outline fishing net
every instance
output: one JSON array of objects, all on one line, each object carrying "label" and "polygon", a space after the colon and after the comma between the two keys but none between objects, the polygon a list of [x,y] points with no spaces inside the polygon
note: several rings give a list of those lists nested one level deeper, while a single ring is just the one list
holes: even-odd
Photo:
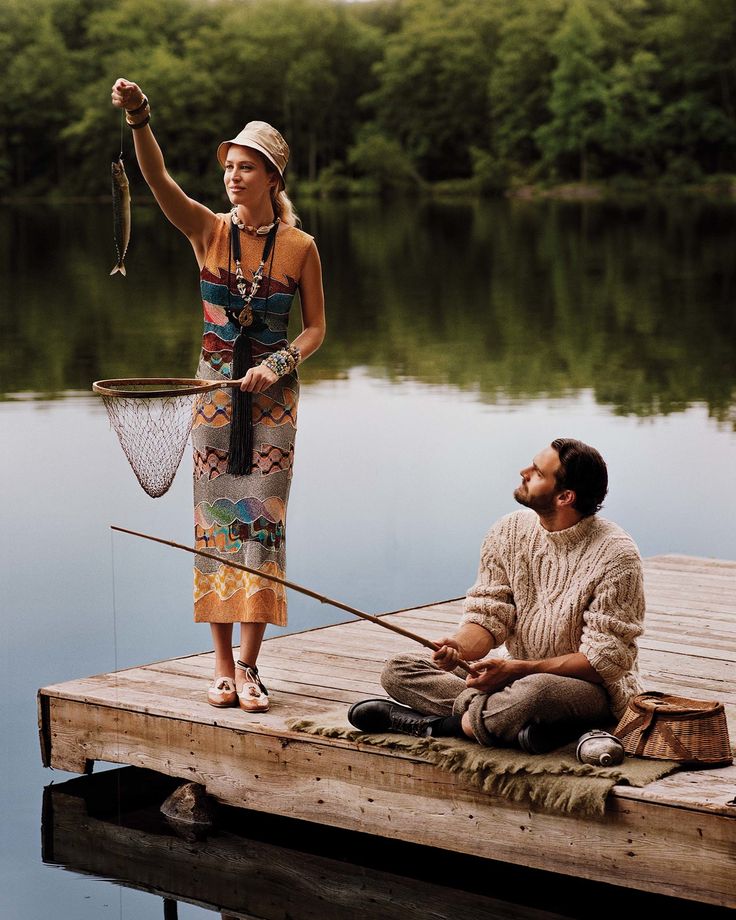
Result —
[{"label": "fishing net", "polygon": [[115,431],[126,457],[142,488],[152,497],[160,497],[168,491],[177,471],[193,425],[198,403],[204,391],[213,389],[209,382],[190,379],[157,378],[145,380],[108,380],[95,382],[92,389],[101,395],[112,427]]}]

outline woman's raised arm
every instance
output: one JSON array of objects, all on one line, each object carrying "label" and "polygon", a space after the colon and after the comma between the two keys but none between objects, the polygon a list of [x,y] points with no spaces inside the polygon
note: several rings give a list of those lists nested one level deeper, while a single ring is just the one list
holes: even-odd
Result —
[{"label": "woman's raised arm", "polygon": [[[216,218],[213,212],[205,206],[187,196],[167,172],[162,152],[154,136],[149,124],[132,130],[137,160],[142,173],[154,196],[168,220],[189,239],[201,268],[204,263],[206,249]],[[112,87],[112,102],[114,106],[133,112],[143,105],[146,97],[138,85],[120,77]]]}]

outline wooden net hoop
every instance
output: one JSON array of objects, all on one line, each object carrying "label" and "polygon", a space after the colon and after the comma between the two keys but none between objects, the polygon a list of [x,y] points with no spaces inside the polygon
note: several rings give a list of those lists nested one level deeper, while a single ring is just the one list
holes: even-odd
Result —
[{"label": "wooden net hoop", "polygon": [[96,381],[92,386],[93,391],[105,396],[124,398],[155,398],[169,396],[179,396],[197,394],[223,385],[230,385],[230,381],[224,382],[205,380],[197,378],[187,378],[158,377],[154,378],[119,378]]},{"label": "wooden net hoop", "polygon": [[92,389],[102,397],[111,426],[115,431],[125,455],[142,488],[152,497],[160,497],[168,491],[177,471],[193,425],[200,395],[220,384],[191,378],[127,378],[96,381]]}]

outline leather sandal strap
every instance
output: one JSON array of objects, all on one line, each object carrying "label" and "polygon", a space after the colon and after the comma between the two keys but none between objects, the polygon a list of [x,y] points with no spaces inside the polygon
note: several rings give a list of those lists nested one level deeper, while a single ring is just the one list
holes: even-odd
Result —
[{"label": "leather sandal strap", "polygon": [[257,667],[249,664],[240,660],[236,660],[236,668],[245,671],[247,679],[254,683],[264,695],[268,696],[268,691],[260,678]]}]

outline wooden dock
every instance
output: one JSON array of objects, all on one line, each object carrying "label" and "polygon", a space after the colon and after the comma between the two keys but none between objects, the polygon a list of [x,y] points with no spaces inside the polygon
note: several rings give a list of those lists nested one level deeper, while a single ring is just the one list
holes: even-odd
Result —
[{"label": "wooden dock", "polygon": [[[251,717],[237,710],[215,710],[205,702],[205,691],[212,674],[212,654],[195,655],[45,687],[39,693],[39,724],[44,765],[78,773],[90,772],[95,760],[145,767],[167,775],[200,782],[223,803],[510,863],[733,908],[736,904],[736,804],[736,766],[712,770],[680,772],[641,789],[616,786],[601,820],[546,813],[477,791],[449,773],[405,753],[365,746],[351,741],[302,735],[287,729],[288,718],[316,716],[370,695],[384,695],[377,680],[385,658],[416,645],[369,623],[353,622],[268,640],[258,664],[274,697],[270,713]],[[736,737],[736,563],[662,555],[646,561],[647,631],[640,643],[643,675],[646,687],[725,703],[732,742]],[[390,614],[395,623],[430,636],[444,634],[458,621],[460,604],[444,604]]]}]

